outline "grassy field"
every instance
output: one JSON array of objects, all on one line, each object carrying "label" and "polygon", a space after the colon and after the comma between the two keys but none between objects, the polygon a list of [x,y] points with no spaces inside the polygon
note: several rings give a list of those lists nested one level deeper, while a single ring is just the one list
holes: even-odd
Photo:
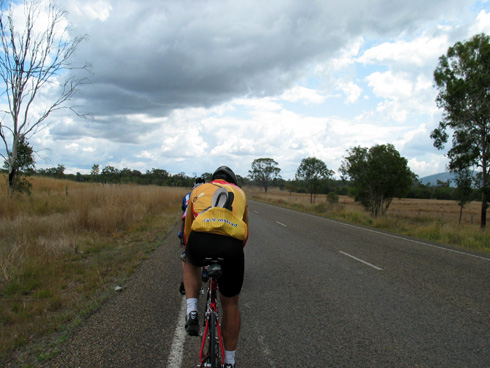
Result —
[{"label": "grassy field", "polygon": [[181,201],[187,190],[183,188],[78,183],[44,178],[32,178],[33,187],[32,196],[7,197],[6,179],[0,175],[0,311],[0,366],[5,366],[8,361],[15,361],[21,366],[30,366],[34,360],[44,360],[42,344],[57,343],[48,339],[49,335],[62,337],[86,315],[90,313],[141,263],[175,224],[179,217]]},{"label": "grassy field", "polygon": [[[455,201],[437,200],[403,199],[394,199],[386,215],[376,219],[370,216],[362,207],[346,196],[340,196],[337,204],[328,203],[325,195],[318,195],[312,205],[309,194],[291,193],[273,188],[266,193],[258,188],[248,188],[247,194],[250,198],[277,205],[286,207],[356,224],[440,243],[477,251],[490,252],[490,223],[485,230],[480,230],[480,222],[481,202],[472,202],[464,207],[461,224],[459,224],[459,207]],[[488,215],[490,220],[490,211]]]}]

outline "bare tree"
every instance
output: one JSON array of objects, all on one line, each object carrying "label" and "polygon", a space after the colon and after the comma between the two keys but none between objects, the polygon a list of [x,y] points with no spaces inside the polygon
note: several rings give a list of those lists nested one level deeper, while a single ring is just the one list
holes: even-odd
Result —
[{"label": "bare tree", "polygon": [[[86,81],[86,77],[72,73],[76,70],[88,71],[87,65],[77,67],[69,61],[85,36],[73,37],[69,35],[65,11],[58,9],[54,0],[43,1],[39,0],[25,0],[24,4],[15,4],[11,1],[0,0],[0,39],[1,43],[0,56],[0,81],[4,83],[0,88],[0,104],[3,108],[4,115],[0,119],[0,136],[4,142],[6,154],[2,156],[8,167],[9,194],[15,191],[17,170],[16,166],[19,144],[24,138],[29,138],[46,125],[48,116],[55,111],[66,108],[73,110],[65,104],[78,91],[78,87]],[[20,12],[14,11],[23,6],[23,17],[19,16]],[[41,104],[34,104],[43,98],[47,98]],[[56,91],[53,98],[53,90]]]}]

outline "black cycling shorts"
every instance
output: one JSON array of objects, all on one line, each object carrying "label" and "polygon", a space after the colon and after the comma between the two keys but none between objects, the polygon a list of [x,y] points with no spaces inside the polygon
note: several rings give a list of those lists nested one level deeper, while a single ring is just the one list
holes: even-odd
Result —
[{"label": "black cycling shorts", "polygon": [[190,233],[185,252],[186,252],[187,260],[192,264],[196,266],[204,266],[206,258],[224,258],[220,263],[222,267],[222,275],[218,280],[219,292],[226,297],[232,297],[239,294],[243,285],[244,271],[244,262],[243,241],[233,238],[216,234],[193,231]]}]

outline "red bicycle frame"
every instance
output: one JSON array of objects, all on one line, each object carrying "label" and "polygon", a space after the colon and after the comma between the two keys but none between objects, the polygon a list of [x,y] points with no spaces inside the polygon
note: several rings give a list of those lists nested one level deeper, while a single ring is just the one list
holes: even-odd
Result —
[{"label": "red bicycle frame", "polygon": [[[222,366],[224,358],[224,346],[221,331],[220,323],[218,318],[217,297],[218,283],[216,278],[210,272],[209,277],[209,284],[205,316],[205,328],[202,337],[201,347],[199,356],[201,368],[208,367],[217,368]],[[205,351],[206,341],[209,348]]]}]

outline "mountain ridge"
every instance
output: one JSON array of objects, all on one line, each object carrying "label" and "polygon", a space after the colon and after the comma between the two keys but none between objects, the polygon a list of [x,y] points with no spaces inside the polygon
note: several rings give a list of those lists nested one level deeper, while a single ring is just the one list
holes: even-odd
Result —
[{"label": "mountain ridge", "polygon": [[[439,173],[419,178],[419,180],[422,184],[427,185],[436,186],[438,182],[438,181],[445,182],[450,181],[450,186],[452,187],[456,187],[456,173],[446,172],[443,172]],[[472,173],[474,178],[475,178],[478,173],[477,171],[473,171]]]},{"label": "mountain ridge", "polygon": [[427,185],[433,185],[433,186],[437,185],[437,181],[446,182],[450,179],[450,185],[454,187],[454,180],[456,176],[456,174],[448,172],[442,172],[440,173],[439,173],[423,177],[419,179],[422,184]]}]

